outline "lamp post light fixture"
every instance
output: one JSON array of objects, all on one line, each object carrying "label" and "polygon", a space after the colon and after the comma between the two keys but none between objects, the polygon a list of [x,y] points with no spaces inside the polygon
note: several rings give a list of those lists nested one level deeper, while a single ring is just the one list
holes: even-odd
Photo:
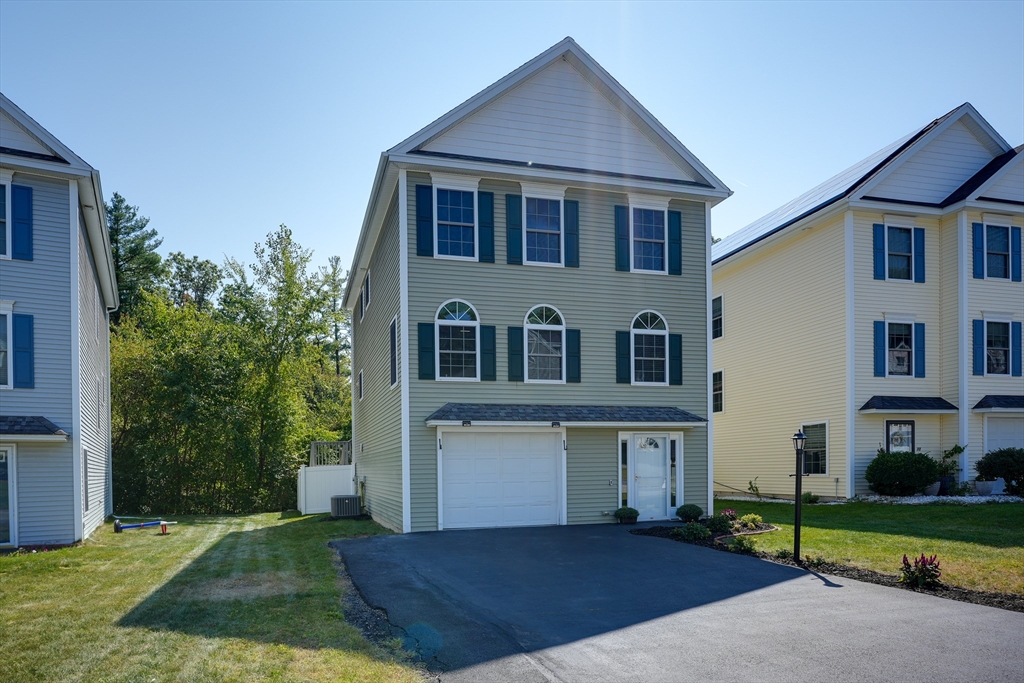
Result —
[{"label": "lamp post light fixture", "polygon": [[802,481],[804,474],[803,460],[806,437],[802,431],[799,431],[792,436],[793,443],[796,454],[795,513],[794,536],[794,557],[795,561],[798,565],[802,563],[800,552],[800,541],[802,506]]}]

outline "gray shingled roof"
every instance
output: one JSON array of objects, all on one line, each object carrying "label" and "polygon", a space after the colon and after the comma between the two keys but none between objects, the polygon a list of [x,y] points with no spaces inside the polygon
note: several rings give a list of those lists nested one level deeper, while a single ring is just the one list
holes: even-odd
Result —
[{"label": "gray shingled roof", "polygon": [[972,408],[976,410],[983,409],[997,408],[1006,409],[1024,409],[1024,395],[986,395]]},{"label": "gray shingled roof", "polygon": [[447,403],[429,416],[426,421],[461,421],[518,422],[557,422],[678,423],[707,422],[702,417],[674,407],[639,406],[536,405]]},{"label": "gray shingled roof", "polygon": [[872,397],[861,407],[861,411],[872,409],[882,411],[888,410],[897,411],[956,411],[957,407],[941,397],[916,397],[894,396],[881,396],[877,395]]},{"label": "gray shingled roof", "polygon": [[0,435],[26,435],[69,436],[66,432],[44,417],[38,416],[0,416]]}]

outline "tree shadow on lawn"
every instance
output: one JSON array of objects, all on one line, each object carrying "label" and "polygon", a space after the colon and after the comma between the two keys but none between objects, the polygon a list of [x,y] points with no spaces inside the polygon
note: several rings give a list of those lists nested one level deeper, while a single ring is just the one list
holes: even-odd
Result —
[{"label": "tree shadow on lawn", "polygon": [[281,525],[228,533],[118,621],[119,626],[168,631],[213,638],[237,638],[311,649],[332,648],[372,653],[373,647],[361,638],[358,631],[345,623],[342,615],[333,553],[326,545],[329,539],[365,535],[364,530],[349,522],[323,522],[321,515]]}]

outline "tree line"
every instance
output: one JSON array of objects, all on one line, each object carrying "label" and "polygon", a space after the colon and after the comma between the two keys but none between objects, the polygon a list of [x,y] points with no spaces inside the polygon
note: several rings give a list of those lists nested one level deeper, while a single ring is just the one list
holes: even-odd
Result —
[{"label": "tree line", "polygon": [[140,211],[116,192],[106,208],[121,306],[111,317],[111,391],[114,506],[119,513],[166,514],[208,514],[282,510],[296,507],[296,470],[307,459],[310,440],[349,439],[351,434],[351,399],[347,310],[340,304],[347,276],[334,255],[325,267],[313,268],[311,251],[302,248],[284,224],[255,246],[251,263],[227,257],[222,265],[177,251],[164,258],[157,251],[163,242]]}]

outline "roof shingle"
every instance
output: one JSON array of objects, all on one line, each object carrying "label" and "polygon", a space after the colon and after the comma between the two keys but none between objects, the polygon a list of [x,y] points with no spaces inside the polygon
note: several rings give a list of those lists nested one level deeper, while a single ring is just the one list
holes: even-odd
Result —
[{"label": "roof shingle", "polygon": [[556,422],[663,423],[700,423],[708,421],[695,414],[673,407],[639,406],[540,405],[447,403],[428,417],[428,421],[538,422]]},{"label": "roof shingle", "polygon": [[66,432],[44,417],[38,416],[0,416],[0,435],[27,435],[68,436]]},{"label": "roof shingle", "polygon": [[995,408],[1000,409],[1019,409],[1024,410],[1024,395],[985,395],[973,408],[974,410]]},{"label": "roof shingle", "polygon": [[876,395],[871,397],[859,410],[863,411],[867,410],[890,411],[920,411],[924,412],[941,411],[956,411],[957,407],[941,397],[921,397],[887,396]]}]

